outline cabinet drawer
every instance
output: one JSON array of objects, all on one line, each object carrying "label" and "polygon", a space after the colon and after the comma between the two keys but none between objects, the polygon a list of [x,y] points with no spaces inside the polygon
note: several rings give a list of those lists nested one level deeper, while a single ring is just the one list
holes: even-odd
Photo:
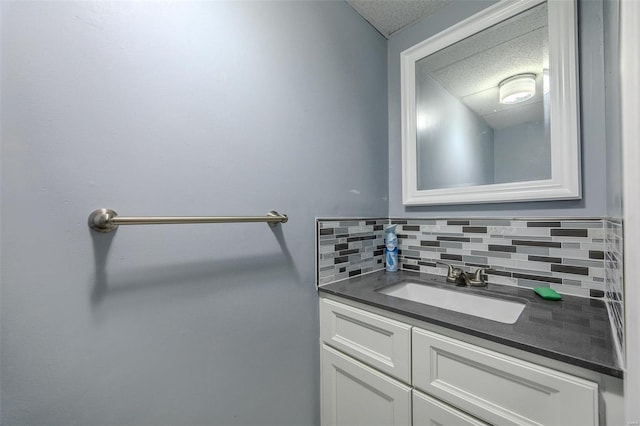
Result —
[{"label": "cabinet drawer", "polygon": [[411,344],[411,326],[400,322],[327,299],[320,299],[320,320],[321,340],[325,343],[338,349],[345,353],[405,382],[410,384],[411,376],[410,370]]},{"label": "cabinet drawer", "polygon": [[321,353],[322,363],[322,409],[321,422],[322,426],[411,426],[411,388],[336,350],[323,344]]},{"label": "cabinet drawer", "polygon": [[458,426],[489,426],[488,424],[480,421],[423,393],[414,390],[412,391],[413,411],[413,426],[431,426],[435,425]]},{"label": "cabinet drawer", "polygon": [[494,425],[596,426],[598,422],[598,387],[595,383],[502,354],[418,328],[413,328],[413,386]]}]

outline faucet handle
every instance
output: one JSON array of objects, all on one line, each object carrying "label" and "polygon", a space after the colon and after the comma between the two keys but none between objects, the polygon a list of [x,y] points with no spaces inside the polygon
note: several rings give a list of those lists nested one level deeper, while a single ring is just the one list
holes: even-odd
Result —
[{"label": "faucet handle", "polygon": [[479,280],[483,278],[483,274],[485,274],[487,270],[487,268],[478,268],[474,274],[474,278]]},{"label": "faucet handle", "polygon": [[444,265],[448,267],[447,282],[459,284],[461,279],[464,275],[464,271],[460,268],[456,267],[453,267],[453,265],[443,262],[439,261],[436,261],[436,264],[439,264]]},{"label": "faucet handle", "polygon": [[473,278],[468,278],[466,283],[470,286],[475,286],[482,287],[487,285],[484,278],[484,274],[486,273],[487,269],[488,268],[481,268],[477,269],[473,276]]}]

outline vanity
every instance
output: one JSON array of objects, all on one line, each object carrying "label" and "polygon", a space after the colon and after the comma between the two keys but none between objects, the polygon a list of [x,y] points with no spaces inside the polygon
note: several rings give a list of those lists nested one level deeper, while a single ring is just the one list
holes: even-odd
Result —
[{"label": "vanity", "polygon": [[[319,287],[322,418],[322,425],[556,425],[560,426],[623,425],[622,371],[617,364],[604,302],[564,295],[561,302],[546,301],[535,296],[531,290],[491,284],[483,289],[456,288],[441,276],[403,271],[392,273],[382,271]],[[524,309],[513,323],[490,320],[385,294],[385,289],[409,282],[454,293],[471,294],[525,304]]]},{"label": "vanity", "polygon": [[[434,425],[619,426],[624,424],[622,286],[622,224],[608,218],[512,217],[510,209],[501,217],[474,216],[437,217],[442,209],[410,218],[423,207],[470,204],[571,200],[582,199],[577,7],[576,1],[503,0],[400,52],[400,114],[402,193],[403,210],[399,217],[316,219],[316,264],[319,301],[321,369],[321,425]],[[488,272],[488,287],[456,287],[444,278],[443,261],[469,273],[479,268]],[[398,225],[398,273],[384,272],[385,226]],[[532,291],[539,286],[562,292],[562,301],[543,300]]]}]

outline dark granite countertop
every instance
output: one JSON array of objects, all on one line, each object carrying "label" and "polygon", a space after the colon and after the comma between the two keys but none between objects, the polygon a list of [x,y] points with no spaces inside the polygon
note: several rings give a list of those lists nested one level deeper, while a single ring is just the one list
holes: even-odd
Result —
[{"label": "dark granite countertop", "polygon": [[[318,287],[319,291],[339,296],[478,337],[616,377],[623,378],[623,373],[618,363],[606,307],[604,301],[563,295],[561,301],[549,301],[541,299],[531,289],[490,284],[485,288],[457,287],[446,282],[445,277],[407,271],[391,273],[381,271]],[[526,307],[515,324],[506,324],[377,293],[380,289],[397,284],[408,279],[417,282],[467,293],[495,296],[502,299],[526,302]]]}]

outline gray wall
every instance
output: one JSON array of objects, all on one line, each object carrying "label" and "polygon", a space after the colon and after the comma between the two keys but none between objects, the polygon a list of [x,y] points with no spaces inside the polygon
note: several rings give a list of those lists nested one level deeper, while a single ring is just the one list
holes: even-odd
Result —
[{"label": "gray wall", "polygon": [[[306,425],[319,423],[317,298],[314,285],[314,216],[387,216],[387,164],[386,41],[344,2],[113,2],[2,2],[2,165],[1,388],[3,425]],[[249,224],[124,227],[109,235],[93,235],[86,226],[88,212],[100,207],[110,207],[125,215],[261,215],[274,208],[290,216],[289,223],[272,231],[266,224]]]},{"label": "gray wall", "polygon": [[606,159],[605,129],[603,39],[602,26],[603,6],[601,0],[580,0],[578,7],[579,33],[581,120],[582,177],[583,198],[579,200],[544,202],[509,203],[419,207],[405,207],[402,203],[400,92],[400,55],[402,51],[489,6],[494,1],[480,0],[454,2],[434,15],[392,36],[388,42],[389,155],[389,213],[392,217],[471,216],[567,216],[585,217],[604,216],[607,210],[606,191]]},{"label": "gray wall", "polygon": [[549,140],[545,129],[544,120],[527,122],[501,129],[494,129],[494,183],[500,183],[545,179],[551,179],[551,153]]},{"label": "gray wall", "polygon": [[604,44],[605,66],[605,102],[607,177],[607,210],[608,216],[621,219],[623,215],[622,206],[622,154],[620,96],[620,56],[619,47],[620,43],[619,34],[620,27],[619,6],[619,0],[604,0]]},{"label": "gray wall", "polygon": [[[418,189],[429,189],[448,188],[493,183],[494,176],[493,131],[486,122],[433,79],[426,70],[421,70],[417,66],[416,75],[416,93],[418,121],[421,115],[425,115],[427,122],[423,129],[418,123],[417,139]],[[453,167],[456,173],[449,173]]]}]

